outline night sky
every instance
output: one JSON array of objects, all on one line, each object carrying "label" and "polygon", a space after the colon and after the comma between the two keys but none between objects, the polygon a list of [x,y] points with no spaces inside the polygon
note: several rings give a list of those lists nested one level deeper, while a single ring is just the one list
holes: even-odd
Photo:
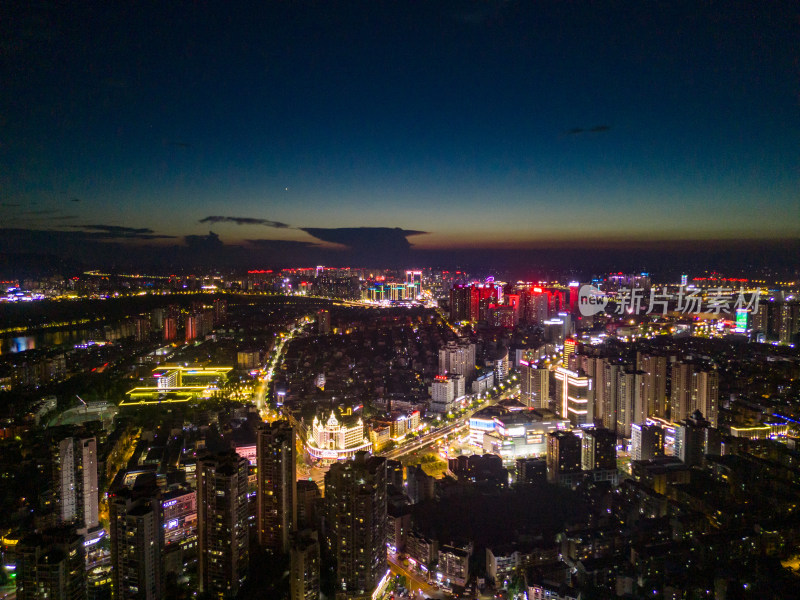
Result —
[{"label": "night sky", "polygon": [[637,0],[633,2],[270,2],[4,3],[0,15],[0,219],[6,252],[81,242],[143,244],[166,248],[231,248],[277,261],[334,259],[346,247],[354,261],[362,254],[405,256],[411,243],[420,256],[458,258],[458,252],[522,252],[530,249],[672,243],[688,239],[700,247],[708,240],[800,239],[800,2],[674,2]]}]

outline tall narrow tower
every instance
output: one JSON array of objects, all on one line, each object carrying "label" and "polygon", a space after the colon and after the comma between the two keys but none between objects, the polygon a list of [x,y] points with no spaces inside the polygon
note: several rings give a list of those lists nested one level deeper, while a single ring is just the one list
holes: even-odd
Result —
[{"label": "tall narrow tower", "polygon": [[272,552],[284,554],[289,552],[290,533],[296,528],[297,520],[296,462],[296,436],[292,425],[287,421],[276,421],[260,426],[257,436],[258,501],[258,541],[262,547]]},{"label": "tall narrow tower", "polygon": [[232,451],[209,456],[198,459],[197,470],[199,573],[200,590],[218,597],[235,597],[245,580],[249,563],[248,514],[247,488],[248,484],[248,461]]}]

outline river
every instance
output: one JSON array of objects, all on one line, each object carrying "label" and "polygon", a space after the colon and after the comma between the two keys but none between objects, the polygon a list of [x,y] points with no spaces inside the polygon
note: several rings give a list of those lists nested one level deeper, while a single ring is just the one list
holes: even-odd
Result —
[{"label": "river", "polygon": [[56,331],[40,331],[30,334],[10,334],[0,338],[0,355],[22,352],[34,349],[44,349],[65,346],[71,347],[89,340],[93,338],[93,331],[86,329],[68,329]]}]

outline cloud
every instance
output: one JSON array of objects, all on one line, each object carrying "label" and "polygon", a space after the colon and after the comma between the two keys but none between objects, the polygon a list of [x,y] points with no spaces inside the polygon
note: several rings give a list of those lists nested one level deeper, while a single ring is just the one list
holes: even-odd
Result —
[{"label": "cloud", "polygon": [[261,248],[267,248],[273,250],[281,250],[304,249],[320,248],[321,246],[312,242],[288,240],[258,239],[247,239],[246,242],[254,246]]},{"label": "cloud", "polygon": [[238,225],[262,225],[268,227],[278,228],[282,229],[291,227],[288,224],[281,222],[258,218],[244,217],[218,216],[208,216],[198,221],[201,223],[234,223]]},{"label": "cloud", "polygon": [[157,234],[151,229],[147,228],[136,228],[112,225],[92,224],[84,224],[82,225],[73,225],[74,228],[84,230],[87,235],[96,239],[142,239],[146,240],[153,239],[170,239],[176,236]]},{"label": "cloud", "polygon": [[220,248],[224,245],[217,234],[212,231],[209,231],[208,235],[186,235],[184,238],[186,245],[193,249],[202,250],[216,249]]},{"label": "cloud", "polygon": [[360,227],[356,228],[300,228],[301,230],[318,239],[327,242],[340,244],[362,253],[370,253],[377,256],[391,256],[395,254],[405,254],[410,250],[411,245],[407,238],[411,236],[424,234],[428,232],[397,228],[375,227]]}]

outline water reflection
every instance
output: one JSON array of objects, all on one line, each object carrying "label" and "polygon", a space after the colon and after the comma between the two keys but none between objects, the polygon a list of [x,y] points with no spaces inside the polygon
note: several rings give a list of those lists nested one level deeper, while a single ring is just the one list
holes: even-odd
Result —
[{"label": "water reflection", "polygon": [[38,348],[48,348],[64,346],[73,346],[85,342],[91,338],[89,331],[81,329],[79,330],[67,330],[47,332],[41,332],[30,335],[18,336],[12,336],[0,338],[0,355],[7,354],[17,353]]}]

